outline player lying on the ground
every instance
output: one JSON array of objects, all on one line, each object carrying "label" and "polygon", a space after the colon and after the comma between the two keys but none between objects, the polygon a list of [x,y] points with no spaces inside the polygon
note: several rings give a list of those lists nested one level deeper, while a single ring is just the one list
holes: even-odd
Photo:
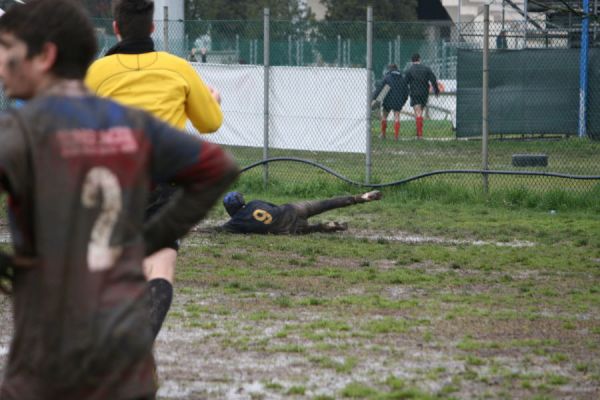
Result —
[{"label": "player lying on the ground", "polygon": [[342,231],[347,229],[347,223],[332,222],[311,224],[307,221],[309,217],[334,209],[381,199],[382,193],[376,190],[359,195],[337,197],[325,200],[305,201],[285,204],[280,206],[260,200],[254,200],[246,203],[242,194],[238,192],[228,192],[223,201],[224,206],[231,218],[228,222],[223,225],[222,229],[228,232],[235,233],[286,234],[299,234],[315,232],[327,232]]}]

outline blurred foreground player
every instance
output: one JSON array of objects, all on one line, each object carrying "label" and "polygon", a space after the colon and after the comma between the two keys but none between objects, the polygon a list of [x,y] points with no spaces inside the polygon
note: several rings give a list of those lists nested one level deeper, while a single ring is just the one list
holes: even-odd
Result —
[{"label": "blurred foreground player", "polygon": [[[21,6],[13,6],[0,20],[0,78],[8,97],[28,100],[24,106],[0,116],[0,188],[9,195],[10,226],[15,255],[12,259],[4,255],[4,270],[10,260],[13,298],[14,331],[4,378],[0,388],[0,400],[138,400],[155,398],[156,386],[147,287],[142,268],[143,258],[182,236],[204,216],[237,174],[237,168],[221,148],[185,134],[147,114],[92,95],[85,88],[82,79],[96,52],[96,41],[92,24],[76,0],[32,0]],[[182,189],[158,214],[144,224],[144,209],[152,182],[173,182]]]},{"label": "blurred foreground player", "polygon": [[360,195],[336,197],[331,199],[290,203],[279,206],[265,201],[255,200],[246,203],[242,194],[238,192],[228,192],[223,201],[224,206],[231,219],[223,225],[222,230],[233,233],[284,234],[302,234],[314,232],[327,232],[342,231],[347,229],[347,223],[332,222],[313,224],[308,223],[309,217],[334,209],[381,199],[382,195],[380,191],[372,191]]}]

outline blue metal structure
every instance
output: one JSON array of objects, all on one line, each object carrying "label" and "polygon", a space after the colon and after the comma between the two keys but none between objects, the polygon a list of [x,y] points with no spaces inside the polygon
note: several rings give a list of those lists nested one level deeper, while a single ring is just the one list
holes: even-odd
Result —
[{"label": "blue metal structure", "polygon": [[588,86],[588,71],[589,35],[589,15],[590,7],[589,0],[583,0],[583,13],[581,31],[580,65],[580,88],[579,117],[578,136],[582,138],[587,135],[586,123],[587,119],[587,108]]}]

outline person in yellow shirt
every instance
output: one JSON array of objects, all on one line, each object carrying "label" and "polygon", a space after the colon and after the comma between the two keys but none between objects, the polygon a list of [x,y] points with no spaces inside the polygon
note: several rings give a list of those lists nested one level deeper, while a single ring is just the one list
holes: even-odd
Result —
[{"label": "person in yellow shirt", "polygon": [[[155,50],[151,35],[154,30],[153,16],[154,10],[154,2],[150,0],[113,0],[112,7],[114,20],[113,29],[119,42],[107,52],[105,56],[95,61],[88,70],[85,81],[87,86],[98,95],[111,98],[123,104],[140,108],[150,112],[157,117],[178,128],[183,129],[188,119],[200,133],[210,133],[216,131],[222,124],[223,116],[220,106],[220,95],[218,91],[204,83],[199,75],[186,60],[168,53]],[[159,332],[172,301],[174,272],[179,244],[174,242],[169,248],[162,249],[145,259],[144,268],[150,286],[152,327],[155,335]],[[152,193],[146,213],[146,218],[151,218],[153,214],[165,204],[175,190],[168,182],[160,182]]]}]

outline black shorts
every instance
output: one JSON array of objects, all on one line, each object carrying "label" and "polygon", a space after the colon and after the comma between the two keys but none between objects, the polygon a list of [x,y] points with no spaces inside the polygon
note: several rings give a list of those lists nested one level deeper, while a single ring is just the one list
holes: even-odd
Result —
[{"label": "black shorts", "polygon": [[388,95],[383,102],[382,107],[385,112],[388,113],[391,111],[401,111],[408,98],[407,95],[398,96],[398,95],[392,97]]},{"label": "black shorts", "polygon": [[[176,191],[177,191],[178,187],[168,184],[160,184],[150,193],[150,197],[145,212],[145,219],[148,220],[155,214],[164,206],[165,206]],[[178,251],[180,246],[180,242],[181,241],[177,240],[165,247],[175,249],[173,250]]]},{"label": "black shorts", "polygon": [[399,112],[402,110],[400,109],[402,108],[398,109],[393,108],[389,109],[385,107],[383,107],[383,110],[386,114],[391,112],[394,111]]},{"label": "black shorts", "polygon": [[417,95],[411,95],[410,98],[410,104],[413,108],[416,105],[420,105],[424,108],[427,104],[428,100],[428,94],[419,94]]}]

